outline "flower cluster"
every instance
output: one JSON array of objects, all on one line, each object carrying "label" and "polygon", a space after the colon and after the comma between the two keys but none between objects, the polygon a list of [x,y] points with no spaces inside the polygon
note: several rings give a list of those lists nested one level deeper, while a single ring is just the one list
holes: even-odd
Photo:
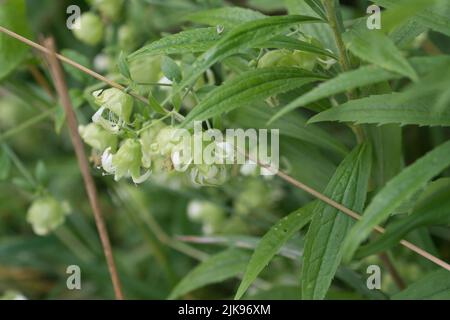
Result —
[{"label": "flower cluster", "polygon": [[227,174],[225,165],[194,164],[193,160],[196,155],[190,155],[187,159],[184,150],[192,148],[194,141],[194,134],[187,134],[185,130],[183,136],[175,126],[165,124],[162,119],[151,120],[142,124],[140,129],[135,129],[130,121],[133,111],[133,98],[119,89],[111,88],[106,90],[97,91],[93,93],[99,108],[92,117],[92,123],[79,127],[79,131],[83,140],[101,155],[101,166],[105,173],[113,175],[116,181],[130,176],[134,183],[141,183],[147,180],[152,173],[169,172],[187,172],[193,183],[199,185],[218,185],[223,183],[226,179]]},{"label": "flower cluster", "polygon": [[68,210],[63,204],[51,196],[44,196],[40,197],[33,201],[27,212],[27,220],[32,226],[34,232],[38,235],[46,235],[64,223],[66,214]]}]

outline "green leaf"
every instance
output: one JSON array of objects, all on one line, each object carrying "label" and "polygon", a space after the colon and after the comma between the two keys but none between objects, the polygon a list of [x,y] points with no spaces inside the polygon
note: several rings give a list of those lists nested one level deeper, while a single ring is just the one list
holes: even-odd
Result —
[{"label": "green leaf", "polygon": [[170,57],[166,56],[162,58],[161,69],[164,75],[165,76],[170,80],[174,82],[179,83],[181,80],[182,76],[181,71],[179,67]]},{"label": "green leaf", "polygon": [[387,70],[395,72],[408,77],[415,81],[418,81],[418,75],[408,62],[403,56],[401,52],[389,38],[380,31],[376,30],[368,30],[365,28],[357,26],[342,35],[349,50],[355,55],[361,59],[379,66]]},{"label": "green leaf", "polygon": [[262,237],[247,266],[244,276],[235,296],[235,299],[240,299],[251,284],[256,279],[259,274],[268,264],[286,242],[299,230],[309,222],[312,216],[314,203],[310,203],[304,207],[296,210],[280,220]]},{"label": "green leaf", "polygon": [[[326,294],[341,261],[342,253],[342,244],[347,234],[354,222],[352,218],[323,202],[318,202],[314,209],[314,215],[306,236],[301,277],[302,299],[323,299]],[[352,151],[341,163],[325,189],[324,194],[347,207],[357,211],[362,211],[365,202],[371,166],[371,150],[369,144],[361,144]]]},{"label": "green leaf", "polygon": [[[306,35],[310,36],[321,42],[325,48],[329,49],[336,53],[338,52],[333,32],[329,24],[327,22],[322,24],[304,24],[300,26],[300,30]],[[301,14],[316,17],[321,17],[314,10],[310,5],[308,5],[306,0],[284,0],[285,5],[287,8],[289,14]]]},{"label": "green leaf", "polygon": [[[63,49],[61,52],[62,55],[88,68],[92,67],[88,58],[82,54],[74,50],[68,49]],[[76,68],[68,64],[63,64],[63,67],[66,72],[71,76],[78,81],[82,83],[85,83],[91,80],[90,76]]]},{"label": "green leaf", "polygon": [[125,55],[123,51],[121,51],[118,58],[118,62],[117,64],[120,74],[127,79],[131,79],[131,76],[127,60]]},{"label": "green leaf", "polygon": [[48,172],[44,162],[40,160],[39,160],[35,168],[35,175],[36,179],[40,184],[44,185],[48,180]]},{"label": "green leaf", "polygon": [[352,100],[337,107],[329,109],[318,114],[310,119],[308,123],[314,123],[324,121],[355,122],[356,123],[374,123],[379,124],[398,123],[402,125],[410,124],[430,126],[450,126],[450,110],[445,110],[441,112],[435,112],[429,98],[424,98],[412,100],[407,98],[404,93],[393,93],[391,94],[377,95],[356,100]]},{"label": "green leaf", "polygon": [[[446,0],[440,0],[424,9],[419,12],[414,18],[414,20],[422,24],[435,31],[440,32],[450,37],[450,2]],[[389,9],[403,4],[405,0],[374,0],[373,2],[379,5]]]},{"label": "green leaf", "polygon": [[406,289],[392,296],[392,300],[445,300],[450,299],[450,275],[449,271],[445,270],[439,270],[429,274],[420,280],[407,287]]},{"label": "green leaf", "polygon": [[327,18],[325,10],[320,0],[304,0],[315,13],[324,20],[327,21]]},{"label": "green leaf", "polygon": [[11,163],[10,159],[8,155],[5,151],[3,147],[1,148],[0,149],[0,181],[6,180],[8,178],[11,168]]},{"label": "green leaf", "polygon": [[146,45],[128,56],[129,61],[148,56],[164,54],[166,55],[175,54],[179,54],[204,52],[218,41],[223,36],[217,32],[216,28],[210,27],[207,28],[199,28],[180,32],[176,34],[170,35]]},{"label": "green leaf", "polygon": [[[330,97],[336,94],[373,84],[401,78],[402,76],[396,73],[388,71],[374,65],[367,65],[354,70],[342,73],[331,79],[320,84],[312,90],[294,100],[277,112],[270,122],[274,121],[279,118],[298,107],[303,107],[311,103],[327,97]],[[439,65],[445,63],[450,63],[449,56],[440,56],[438,57],[419,57],[411,58],[409,61],[418,74],[422,75]]]},{"label": "green leaf", "polygon": [[371,232],[373,228],[387,219],[392,212],[411,197],[427,183],[428,181],[450,165],[450,140],[434,149],[405,169],[399,174],[388,182],[384,188],[375,196],[365,211],[362,219],[355,224],[344,243],[344,257],[345,261],[349,261],[360,244]]},{"label": "green leaf", "polygon": [[191,291],[209,284],[217,283],[235,276],[242,272],[245,268],[249,259],[249,254],[245,251],[232,248],[210,257],[189,272],[177,285],[170,294],[169,299],[174,299]]},{"label": "green leaf", "polygon": [[159,103],[156,99],[150,91],[148,98],[149,105],[153,111],[157,112],[155,113],[164,114],[162,115],[166,114],[166,112],[162,106]]},{"label": "green leaf", "polygon": [[215,89],[188,114],[183,124],[186,125],[195,120],[204,120],[217,115],[230,111],[235,108],[247,105],[267,98],[271,96],[297,88],[314,81],[326,79],[321,75],[315,74],[303,69],[292,67],[276,67],[272,68],[264,68],[248,71],[226,82],[219,87]]},{"label": "green leaf", "polygon": [[[23,36],[29,36],[30,33],[26,15],[26,5],[24,0],[5,0],[1,2],[0,9],[0,25],[5,28],[9,29]],[[5,77],[17,67],[21,63],[28,51],[28,47],[19,41],[3,33],[0,33],[0,80]]]},{"label": "green leaf", "polygon": [[303,52],[308,52],[321,55],[335,59],[337,59],[336,55],[329,51],[317,46],[310,43],[286,36],[280,35],[282,36],[277,36],[255,47],[266,48],[287,49],[305,51]]},{"label": "green leaf", "polygon": [[333,151],[340,155],[345,156],[348,152],[347,147],[340,142],[341,141],[326,131],[314,125],[306,125],[306,119],[301,114],[297,113],[285,118],[277,120],[269,125],[267,125],[267,121],[273,116],[274,112],[272,108],[261,105],[243,107],[231,113],[230,118],[232,118],[234,123],[249,128],[272,129],[279,129],[280,135],[283,135],[307,142],[320,147],[328,151]]},{"label": "green leaf", "polygon": [[450,178],[443,178],[429,184],[415,205],[412,213],[389,224],[385,233],[372,242],[360,248],[357,252],[357,257],[364,257],[385,250],[389,249],[395,245],[407,234],[413,230],[423,226],[444,224],[445,225],[450,224]]},{"label": "green leaf", "polygon": [[185,20],[197,23],[202,24],[213,26],[220,25],[226,29],[235,27],[240,24],[246,22],[264,18],[267,16],[259,12],[254,10],[237,7],[223,7],[221,8],[217,8],[191,13],[186,16]]},{"label": "green leaf", "polygon": [[180,86],[179,90],[193,83],[197,77],[215,63],[231,55],[248,48],[252,48],[288,30],[289,28],[305,22],[322,22],[320,19],[306,16],[296,15],[290,15],[286,16],[275,16],[243,23],[224,35],[217,43],[210,48],[196,60],[188,71],[186,77]]}]

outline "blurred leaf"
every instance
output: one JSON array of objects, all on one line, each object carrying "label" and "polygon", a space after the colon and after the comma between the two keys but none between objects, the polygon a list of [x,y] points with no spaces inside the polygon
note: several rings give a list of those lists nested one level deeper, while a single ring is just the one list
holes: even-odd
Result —
[{"label": "blurred leaf", "polygon": [[[383,69],[377,66],[371,65],[367,66],[362,66],[357,69],[342,73],[331,79],[320,84],[312,90],[299,97],[281,109],[270,121],[273,121],[298,107],[303,107],[311,103],[327,97],[330,97],[336,94],[372,84],[390,80],[398,79],[403,76]],[[441,56],[437,57],[418,57],[408,60],[414,68],[419,74],[423,74],[431,70],[442,63],[450,63],[449,56]]]},{"label": "blurred leaf", "polygon": [[246,22],[263,18],[267,17],[260,12],[249,9],[237,7],[220,7],[222,8],[217,8],[191,13],[186,16],[185,20],[197,23],[202,24],[213,26],[220,25],[226,29],[235,27],[240,24]]},{"label": "blurred leaf", "polygon": [[[7,28],[23,36],[29,36],[30,32],[26,15],[26,5],[24,0],[3,0],[0,6],[0,25],[5,28]],[[28,51],[28,47],[24,44],[8,35],[0,32],[0,80],[6,76],[16,68],[22,61],[25,57]]]},{"label": "blurred leaf", "polygon": [[[84,55],[80,53],[77,51],[70,49],[64,49],[60,51],[62,55],[88,68],[92,67],[91,66],[89,59]],[[78,69],[72,66],[67,64],[63,64],[63,67],[66,72],[75,79],[82,83],[86,83],[90,80],[91,80],[90,76]]]},{"label": "blurred leaf", "polygon": [[360,248],[357,252],[357,256],[360,258],[385,250],[389,249],[395,245],[407,234],[411,231],[422,226],[435,225],[441,224],[446,225],[450,224],[450,178],[443,178],[430,183],[420,197],[414,207],[411,214],[399,219],[388,225],[385,233],[381,235],[374,241]]},{"label": "blurred leaf", "polygon": [[232,112],[230,118],[232,118],[235,123],[248,128],[273,129],[279,129],[280,134],[307,142],[327,150],[333,151],[340,155],[344,156],[348,153],[348,149],[337,138],[315,125],[307,125],[304,117],[300,114],[296,113],[267,125],[268,120],[273,116],[274,112],[270,107],[256,105],[258,106],[248,106]]},{"label": "blurred leaf", "polygon": [[414,283],[409,286],[404,290],[392,296],[392,300],[441,300],[439,299],[446,300],[450,299],[450,275],[449,271],[445,270],[439,270],[429,274],[420,280]]},{"label": "blurred leaf", "polygon": [[180,54],[201,52],[205,51],[217,42],[223,35],[218,34],[216,28],[209,27],[207,28],[201,28],[184,31],[164,37],[145,46],[129,55],[129,60],[133,60],[147,56],[158,55],[163,54],[167,55],[174,54]]},{"label": "blurred leaf", "polygon": [[400,205],[412,196],[432,178],[450,165],[450,141],[447,141],[426,154],[389,181],[385,187],[379,192],[378,192],[364,212],[362,219],[356,223],[350,232],[344,243],[344,257],[345,261],[349,261],[360,244],[371,232],[374,227],[387,219],[392,212]]},{"label": "blurred leaf", "polygon": [[179,67],[170,57],[166,56],[162,58],[161,69],[165,77],[174,82],[178,83],[180,82],[182,78],[181,71]]},{"label": "blurred leaf", "polygon": [[238,249],[232,248],[210,257],[189,272],[177,285],[170,294],[169,299],[174,299],[203,286],[210,284],[217,283],[235,276],[242,272],[245,268],[248,262],[249,258],[248,252]]},{"label": "blurred leaf", "polygon": [[410,124],[430,126],[450,126],[450,110],[446,110],[442,112],[435,112],[429,98],[413,99],[409,99],[405,93],[389,93],[391,94],[377,95],[356,100],[352,100],[337,107],[329,109],[318,114],[310,119],[308,123],[313,123],[327,121],[354,122],[358,124],[363,123],[374,123],[379,124],[398,123],[402,125]]},{"label": "blurred leaf", "polygon": [[58,134],[60,134],[63,126],[65,122],[65,118],[66,119],[64,110],[62,106],[60,106],[55,109],[54,125],[55,127],[55,132]]},{"label": "blurred leaf", "polygon": [[8,178],[11,168],[11,163],[10,159],[8,155],[4,150],[3,148],[4,147],[0,148],[0,181],[6,180]]},{"label": "blurred leaf", "polygon": [[[435,31],[440,32],[450,37],[450,2],[447,0],[439,0],[435,3],[430,5],[425,9],[420,11],[414,19],[422,24]],[[374,0],[373,2],[378,5],[382,6],[386,8],[394,8],[403,4],[405,4],[405,0]],[[410,4],[406,4],[407,6]]]},{"label": "blurred leaf", "polygon": [[40,184],[45,185],[45,184],[47,181],[48,177],[48,173],[45,165],[43,161],[39,160],[36,165],[35,170],[35,175],[36,179]]},{"label": "blurred leaf", "polygon": [[343,37],[349,50],[361,59],[379,66],[387,70],[395,72],[408,77],[415,81],[419,80],[416,72],[409,63],[403,56],[401,52],[389,38],[380,31],[376,30],[368,30],[363,27],[356,26],[344,34]]},{"label": "blurred leaf", "polygon": [[250,104],[256,101],[263,100],[271,96],[297,88],[314,81],[326,79],[325,77],[305,70],[293,67],[276,67],[272,68],[264,68],[248,71],[226,82],[214,90],[189,113],[184,122],[185,126],[196,120],[205,120],[214,116],[231,111],[232,109]]},{"label": "blurred leaf", "polygon": [[244,276],[235,296],[235,299],[240,299],[251,284],[257,277],[260,272],[265,268],[280,249],[294,234],[308,223],[312,217],[314,202],[291,213],[277,222],[261,239],[250,260],[247,266]]},{"label": "blurred leaf", "polygon": [[[352,218],[323,202],[318,202],[314,208],[314,215],[306,236],[301,277],[302,299],[323,299],[326,294],[341,261],[342,253],[341,248],[346,235],[354,222]],[[347,207],[358,212],[363,209],[366,197],[371,167],[371,150],[369,144],[361,144],[352,151],[341,163],[324,191],[325,195]]]}]

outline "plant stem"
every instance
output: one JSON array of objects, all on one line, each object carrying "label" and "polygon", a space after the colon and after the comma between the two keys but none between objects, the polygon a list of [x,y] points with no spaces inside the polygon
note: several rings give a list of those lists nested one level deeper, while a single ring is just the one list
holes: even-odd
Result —
[{"label": "plant stem", "polygon": [[347,53],[346,48],[341,35],[341,31],[339,25],[336,13],[336,5],[335,0],[325,0],[324,2],[326,10],[328,21],[331,28],[333,32],[336,43],[339,53],[338,59],[343,71],[347,71],[351,70],[351,67]]},{"label": "plant stem", "polygon": [[[341,67],[344,72],[351,70],[351,66],[345,45],[342,38],[341,33],[342,31],[339,24],[337,16],[336,5],[336,0],[325,0],[324,2],[326,10],[328,22],[333,32],[335,40],[339,53],[338,59]],[[350,127],[354,133],[356,137],[358,144],[362,143],[365,139],[364,132],[360,126],[356,125],[350,125]],[[355,94],[351,90],[346,93],[348,100],[351,100],[356,98]]]},{"label": "plant stem", "polygon": [[87,158],[81,138],[78,132],[78,126],[76,117],[70,99],[62,68],[57,59],[54,42],[52,38],[45,39],[46,56],[57,92],[65,112],[71,138],[75,151],[83,178],[90,203],[94,214],[95,220],[108,266],[115,293],[116,299],[123,300],[123,295],[120,280],[117,271],[113,256],[109,237],[102,214],[94,181],[91,175]]},{"label": "plant stem", "polygon": [[53,114],[56,108],[52,108],[47,110],[42,113],[23,122],[0,135],[0,142],[1,142],[27,129],[40,121],[45,119]]},{"label": "plant stem", "polygon": [[3,144],[3,148],[6,153],[20,172],[33,187],[36,188],[38,184],[37,183],[36,181],[26,168],[22,162],[19,158],[14,152],[7,144]]}]

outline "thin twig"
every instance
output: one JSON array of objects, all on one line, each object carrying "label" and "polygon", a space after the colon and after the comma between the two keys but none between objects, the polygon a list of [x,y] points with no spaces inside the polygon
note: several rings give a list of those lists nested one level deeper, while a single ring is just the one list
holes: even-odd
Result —
[{"label": "thin twig", "polygon": [[90,203],[94,214],[96,225],[98,230],[114,288],[116,299],[123,299],[123,296],[120,281],[115,264],[108,234],[102,214],[94,181],[90,173],[89,165],[81,138],[78,132],[78,126],[76,116],[73,110],[63,72],[61,66],[56,57],[54,42],[52,38],[48,38],[44,42],[46,49],[46,59],[49,65],[51,74],[62,105],[64,109],[70,132],[71,139],[73,144],[83,178]]},{"label": "thin twig", "polygon": [[[282,171],[279,171],[275,174],[284,180],[298,188],[303,190],[313,196],[335,208],[346,214],[356,220],[360,220],[361,216],[357,213],[315,190],[290,176]],[[424,257],[432,262],[449,271],[450,271],[450,265],[433,255],[411,243],[405,240],[400,240],[400,244]],[[56,53],[56,57],[62,61],[68,63],[82,71],[87,73],[94,77],[111,85],[112,86],[125,91],[124,87],[102,76],[87,68],[82,66],[71,60]],[[34,42],[0,26],[0,32],[3,32],[35,48],[44,52],[48,52],[47,48],[41,46]],[[385,233],[385,229],[379,226],[375,226],[373,229],[379,233]],[[259,163],[257,164],[270,170],[270,168]],[[145,100],[145,98],[137,96],[133,94],[136,98]]]},{"label": "thin twig", "polygon": [[378,255],[379,257],[385,265],[393,279],[393,280],[399,289],[402,290],[406,288],[405,282],[404,281],[400,275],[398,271],[388,255],[384,252],[383,252]]},{"label": "thin twig", "polygon": [[29,70],[33,77],[36,81],[44,90],[49,96],[49,97],[54,98],[52,90],[49,84],[45,78],[39,70],[35,65],[29,65]]},{"label": "thin twig", "polygon": [[[137,99],[146,104],[148,104],[148,100],[144,97],[130,90],[116,82],[112,81],[96,72],[58,53],[55,53],[56,58],[99,80],[106,83],[111,86],[124,92],[127,93]],[[0,26],[0,31],[40,51],[46,54],[52,54],[47,48],[20,35],[4,27]],[[175,117],[176,115],[180,120],[184,119],[182,115],[175,113]],[[168,114],[170,111],[163,108]]]}]

